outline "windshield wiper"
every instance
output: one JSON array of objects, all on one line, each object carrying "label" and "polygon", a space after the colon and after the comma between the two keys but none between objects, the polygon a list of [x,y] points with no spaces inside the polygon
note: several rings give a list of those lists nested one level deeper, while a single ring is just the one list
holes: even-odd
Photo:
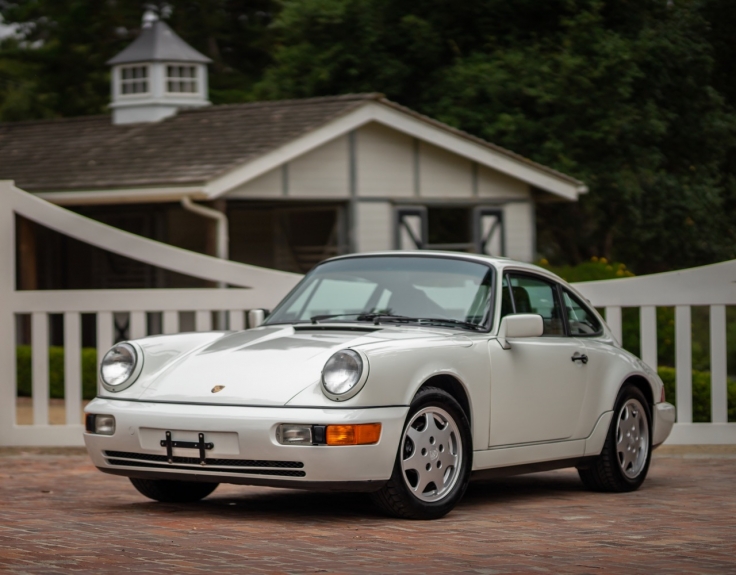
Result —
[{"label": "windshield wiper", "polygon": [[398,315],[380,314],[373,314],[371,318],[377,326],[382,321],[391,322],[410,323],[447,324],[463,327],[475,330],[483,329],[483,326],[478,324],[461,320],[441,318],[416,318]]},{"label": "windshield wiper", "polygon": [[442,323],[464,327],[475,330],[482,330],[485,326],[471,322],[461,320],[438,318],[419,318],[418,321],[428,323]]},{"label": "windshield wiper", "polygon": [[405,316],[384,313],[362,312],[355,313],[348,313],[332,314],[316,315],[309,318],[313,325],[323,320],[342,317],[349,317],[356,316],[356,321],[373,321],[377,318],[394,318],[399,319],[404,318],[408,320],[413,318],[405,318]]},{"label": "windshield wiper", "polygon": [[355,316],[355,321],[370,321],[377,325],[383,322],[410,323],[442,324],[462,327],[475,330],[482,330],[483,326],[478,324],[461,320],[441,318],[418,318],[400,315],[383,313],[372,313],[361,312],[357,313],[328,314],[312,316],[310,319],[313,325],[323,320],[341,317],[350,317]]}]

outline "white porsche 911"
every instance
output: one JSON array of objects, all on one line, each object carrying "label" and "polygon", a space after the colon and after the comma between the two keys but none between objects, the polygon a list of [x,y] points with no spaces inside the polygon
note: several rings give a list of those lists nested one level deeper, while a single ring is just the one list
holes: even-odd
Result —
[{"label": "white porsche 911", "polygon": [[540,267],[499,258],[435,252],[393,252],[339,257],[324,262],[303,278],[261,326],[238,332],[192,333],[152,337],[116,344],[101,361],[101,394],[87,406],[85,441],[94,464],[104,472],[126,476],[143,495],[159,501],[182,502],[204,499],[221,483],[371,492],[379,507],[398,517],[429,519],[444,516],[458,503],[471,479],[576,466],[582,481],[589,489],[618,492],[636,490],[646,477],[653,449],[667,438],[674,422],[675,408],[665,401],[662,381],[650,367],[620,347],[597,312],[568,284]]}]

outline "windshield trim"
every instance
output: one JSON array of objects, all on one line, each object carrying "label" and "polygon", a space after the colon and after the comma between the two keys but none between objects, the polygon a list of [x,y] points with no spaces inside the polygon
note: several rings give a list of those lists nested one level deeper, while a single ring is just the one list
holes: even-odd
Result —
[{"label": "windshield trim", "polygon": [[[262,325],[301,325],[310,324],[310,320],[305,320],[290,322],[269,322],[269,318],[273,316],[310,275],[316,272],[322,265],[335,261],[341,261],[349,259],[366,258],[420,257],[436,259],[461,260],[487,267],[491,270],[491,276],[490,303],[487,317],[477,330],[458,326],[432,326],[466,331],[471,333],[486,334],[492,331],[495,317],[498,271],[491,261],[485,261],[472,257],[465,257],[461,254],[448,254],[424,253],[419,251],[409,253],[405,252],[378,254],[355,254],[340,256],[322,261],[306,274],[280,301]],[[342,320],[333,324],[339,323],[365,325],[365,322]],[[402,324],[408,327],[428,327],[418,325]]]}]

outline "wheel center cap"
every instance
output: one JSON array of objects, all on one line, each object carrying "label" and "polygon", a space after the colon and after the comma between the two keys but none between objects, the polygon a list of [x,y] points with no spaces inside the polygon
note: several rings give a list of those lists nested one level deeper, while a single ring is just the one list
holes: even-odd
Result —
[{"label": "wheel center cap", "polygon": [[437,449],[433,449],[429,451],[430,458],[431,460],[435,460],[438,458],[439,454],[438,450]]}]

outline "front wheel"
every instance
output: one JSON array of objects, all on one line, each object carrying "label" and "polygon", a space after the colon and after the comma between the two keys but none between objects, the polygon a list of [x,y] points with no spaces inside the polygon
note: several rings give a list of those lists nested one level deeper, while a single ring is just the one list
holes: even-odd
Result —
[{"label": "front wheel", "polygon": [[637,490],[645,480],[651,460],[651,413],[648,401],[638,388],[629,385],[622,388],[616,403],[614,414],[602,452],[594,461],[585,467],[578,468],[579,476],[587,488],[595,491],[622,492]]},{"label": "front wheel", "polygon": [[149,498],[160,502],[171,503],[189,503],[198,501],[210,495],[217,487],[218,483],[191,482],[187,481],[165,480],[155,480],[136,478],[131,477],[130,480],[134,487],[143,495]]},{"label": "front wheel", "polygon": [[412,402],[404,428],[391,478],[374,496],[376,503],[390,515],[411,519],[437,519],[449,513],[460,499],[466,490],[472,465],[472,442],[468,419],[459,403],[448,393],[438,388],[428,387],[419,391]]}]

